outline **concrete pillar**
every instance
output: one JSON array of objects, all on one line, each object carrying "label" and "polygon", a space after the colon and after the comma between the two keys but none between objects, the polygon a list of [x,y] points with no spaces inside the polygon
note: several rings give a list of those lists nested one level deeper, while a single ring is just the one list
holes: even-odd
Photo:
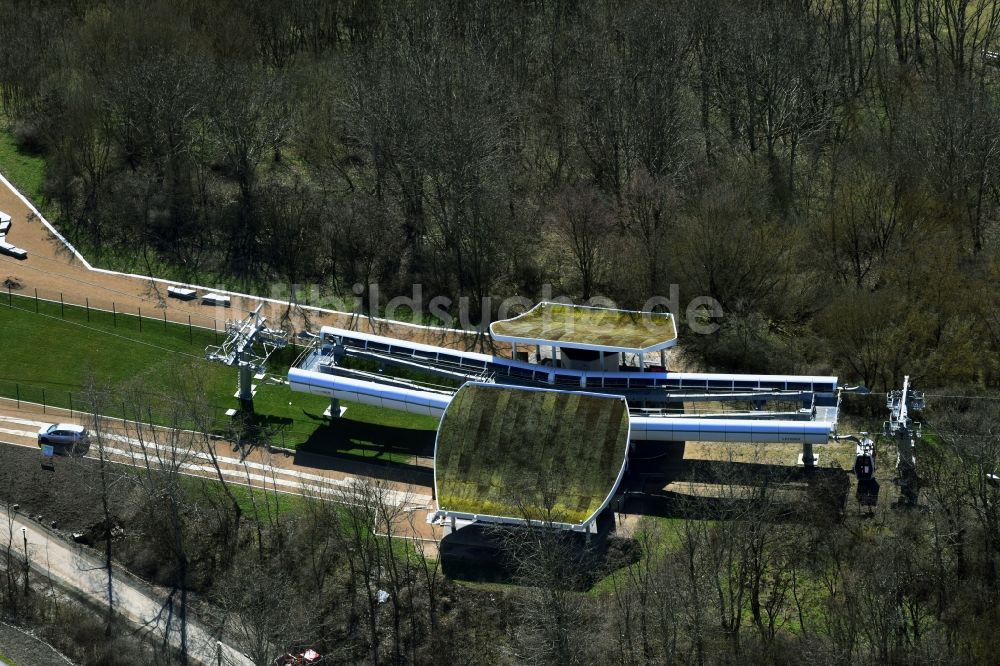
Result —
[{"label": "concrete pillar", "polygon": [[517,359],[517,344],[516,342],[512,342],[512,359]]},{"label": "concrete pillar", "polygon": [[812,443],[804,442],[801,456],[799,461],[802,466],[808,469],[815,468],[818,457],[814,455]]},{"label": "concrete pillar", "polygon": [[644,359],[644,355],[641,353],[638,354],[639,362],[639,366],[640,372],[644,372],[645,370]]},{"label": "concrete pillar", "polygon": [[331,418],[338,418],[340,415],[340,409],[339,400],[335,397],[330,397],[330,414]]},{"label": "concrete pillar", "polygon": [[660,350],[659,355],[660,353],[660,365],[666,370],[667,366],[666,359],[666,350]]}]

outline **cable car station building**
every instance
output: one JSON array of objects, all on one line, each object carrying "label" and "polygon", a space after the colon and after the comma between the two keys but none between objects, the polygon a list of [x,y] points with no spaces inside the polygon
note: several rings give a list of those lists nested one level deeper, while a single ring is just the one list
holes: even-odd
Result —
[{"label": "cable car station building", "polygon": [[[659,352],[659,364],[650,370],[666,371],[666,350],[677,344],[677,330],[672,314],[631,311],[543,302],[523,314],[513,318],[492,323],[489,331],[493,340],[511,343],[514,357],[518,357],[519,345],[534,347],[538,363],[547,363],[553,366],[586,372],[617,372],[624,368],[634,367],[641,371],[645,370],[647,354]],[[630,366],[623,362],[630,353],[635,361],[635,366]],[[549,355],[547,359],[543,356],[542,347],[548,347]]]},{"label": "cable car station building", "polygon": [[596,519],[609,505],[625,472],[630,431],[628,405],[623,397],[589,393],[469,383],[459,389],[445,411],[437,433],[434,458],[434,478],[438,515],[450,531],[470,522],[542,526],[582,532],[596,532]]},{"label": "cable car station building", "polygon": [[[463,523],[546,524],[570,531],[589,533],[619,487],[632,442],[737,442],[801,444],[803,466],[814,467],[813,445],[826,443],[836,426],[840,396],[836,377],[672,372],[667,369],[666,351],[678,343],[674,317],[665,313],[635,312],[543,302],[519,316],[491,324],[492,340],[510,344],[512,354],[483,354],[327,326],[287,374],[291,390],[329,397],[333,419],[340,413],[340,399],[440,418],[434,460],[437,518],[450,527]],[[691,403],[711,403],[714,413],[691,414],[684,409]]]}]

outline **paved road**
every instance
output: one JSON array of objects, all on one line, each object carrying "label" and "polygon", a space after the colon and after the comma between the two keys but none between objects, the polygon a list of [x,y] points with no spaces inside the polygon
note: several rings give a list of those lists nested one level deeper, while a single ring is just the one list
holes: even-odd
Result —
[{"label": "paved road", "polygon": [[[130,423],[126,429],[109,424],[105,437],[105,454],[111,461],[137,467],[145,466],[147,458],[177,461],[182,474],[218,479],[218,472],[230,483],[298,495],[307,494],[334,499],[340,498],[359,482],[359,477],[313,470],[290,465],[258,449],[242,460],[233,454],[230,443],[219,441],[212,443],[219,468],[217,472],[211,461],[212,456],[204,450],[204,442],[179,441],[165,444],[169,436],[153,437],[148,426],[142,426],[145,435],[141,439],[135,436],[136,425]],[[23,417],[0,413],[0,437],[7,443],[37,448],[37,430],[50,421],[42,421],[30,416]],[[386,484],[385,501],[410,510],[430,510],[432,505],[432,497],[403,484]],[[92,446],[86,457],[96,458],[98,453]],[[158,433],[167,433],[165,429],[155,428]],[[80,419],[69,419],[74,423]]]},{"label": "paved road", "polygon": [[[11,516],[0,506],[0,543],[6,544],[13,531],[14,549],[21,558],[24,552],[24,534],[27,538],[27,551],[35,571],[48,577],[61,586],[75,590],[99,604],[106,603],[106,573],[101,562],[84,551],[82,547],[68,543],[50,534],[36,523],[19,515]],[[171,624],[166,594],[147,589],[120,574],[114,579],[113,590],[118,612],[135,625],[145,627],[160,637],[166,632],[170,645],[180,647],[180,636],[176,618]],[[210,666],[217,664],[217,637],[189,617],[187,630],[189,655],[197,662]],[[223,663],[233,666],[248,665],[253,663],[237,649],[229,645],[223,645]]]}]

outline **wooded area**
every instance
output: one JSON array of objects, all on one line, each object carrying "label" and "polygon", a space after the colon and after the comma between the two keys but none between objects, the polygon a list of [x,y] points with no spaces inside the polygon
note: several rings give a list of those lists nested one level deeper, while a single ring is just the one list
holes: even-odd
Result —
[{"label": "wooded area", "polygon": [[[646,519],[631,538],[616,539],[596,570],[553,531],[535,530],[506,535],[515,585],[461,583],[443,575],[439,559],[421,557],[422,542],[384,536],[401,517],[379,482],[357,486],[337,504],[306,498],[290,507],[277,493],[249,493],[231,484],[188,484],[176,459],[153,460],[137,470],[67,461],[77,484],[52,488],[81,505],[100,507],[97,526],[122,525],[125,537],[97,528],[95,546],[175,594],[182,622],[188,605],[213,609],[256,663],[269,664],[276,649],[313,644],[339,664],[988,663],[996,660],[995,626],[1000,619],[1000,407],[1000,241],[1000,3],[975,0],[637,0],[633,1],[305,0],[6,0],[0,4],[0,103],[20,149],[45,157],[45,206],[67,237],[99,265],[263,290],[269,282],[315,283],[338,295],[377,281],[386,299],[420,282],[426,294],[483,301],[517,294],[537,301],[544,285],[579,300],[602,294],[631,309],[679,284],[682,303],[701,295],[717,298],[726,312],[715,335],[695,335],[679,324],[680,341],[706,367],[733,371],[826,373],[885,392],[905,374],[929,394],[919,458],[921,509],[897,512],[884,500],[872,519],[817,509],[808,490],[791,513],[779,478],[719,478],[720,507],[706,514],[694,496],[674,517]],[[79,658],[88,663],[134,663],[111,612],[71,623],[22,577],[8,542],[0,570],[0,607],[6,615],[60,628],[71,626],[98,645]],[[880,479],[890,495],[894,450],[879,442]],[[864,410],[883,418],[881,397],[845,404],[847,419]],[[185,419],[198,418],[208,401],[199,396],[175,408]],[[0,492],[28,477],[0,465]]]},{"label": "wooded area", "polygon": [[258,287],[270,280],[320,284],[345,295],[354,283],[379,282],[387,298],[421,282],[425,294],[469,297],[476,311],[483,298],[519,294],[536,301],[543,283],[570,297],[610,296],[622,307],[635,307],[679,283],[683,300],[706,294],[720,300],[726,313],[720,333],[685,340],[711,365],[742,370],[831,370],[882,391],[906,370],[924,386],[963,383],[997,385],[1000,307],[997,301],[1000,119],[997,3],[941,0],[570,2],[359,2],[159,0],[150,3],[10,0],[0,7],[0,98],[20,145],[47,157],[46,196],[67,236],[105,265],[188,278],[211,276]]}]

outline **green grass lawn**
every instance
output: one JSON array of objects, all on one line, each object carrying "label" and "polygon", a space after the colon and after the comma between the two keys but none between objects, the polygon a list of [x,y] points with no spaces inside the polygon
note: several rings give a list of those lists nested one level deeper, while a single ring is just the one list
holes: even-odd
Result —
[{"label": "green grass lawn", "polygon": [[[196,379],[201,382],[220,431],[227,427],[226,409],[238,407],[236,398],[237,369],[204,361],[204,348],[221,340],[221,333],[145,318],[132,317],[39,301],[25,297],[0,295],[0,299],[0,396],[59,407],[79,409],[84,403],[82,387],[89,376],[113,388],[136,382],[153,394],[169,394],[173,386]],[[411,463],[415,455],[431,455],[437,423],[435,419],[347,402],[346,417],[332,425],[322,414],[329,403],[325,398],[294,392],[285,385],[259,384],[254,411],[271,429],[275,445],[358,458],[371,462]],[[274,356],[269,370],[281,378],[300,349],[289,348]],[[127,405],[111,404],[106,410],[109,416],[134,418]]]},{"label": "green grass lawn", "polygon": [[[683,543],[681,531],[683,527],[683,519],[653,516],[641,516],[635,536],[642,542],[644,550],[643,557],[647,557],[652,554],[662,557],[670,553],[679,551]],[[629,574],[626,566],[615,570],[595,582],[587,594],[598,596],[612,593],[617,587],[626,584]],[[708,523],[714,525],[714,520]]]},{"label": "green grass lawn", "polygon": [[[284,492],[273,492],[273,488],[268,487],[267,491],[257,488],[253,488],[253,498],[249,487],[229,481],[229,489],[242,511],[249,515],[263,515],[268,509],[276,514],[299,513],[304,510],[306,499],[297,495]],[[192,493],[210,497],[215,501],[223,501],[224,496],[222,485],[214,478],[208,478],[185,476],[180,479],[180,484],[188,491]],[[265,503],[270,505],[264,508]]]}]

